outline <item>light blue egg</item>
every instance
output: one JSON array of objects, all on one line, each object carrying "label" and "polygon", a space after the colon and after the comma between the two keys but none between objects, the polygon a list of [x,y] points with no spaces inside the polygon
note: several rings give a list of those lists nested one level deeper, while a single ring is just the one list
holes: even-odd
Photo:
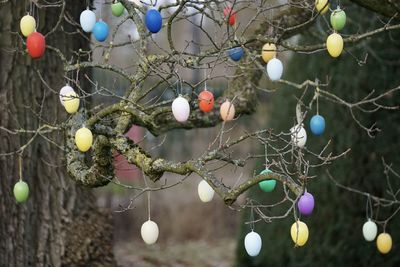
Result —
[{"label": "light blue egg", "polygon": [[230,57],[233,61],[238,61],[243,57],[244,53],[244,51],[242,47],[237,47],[230,49],[228,52],[228,53]]},{"label": "light blue egg", "polygon": [[[259,182],[259,188],[265,192],[271,192],[275,189],[276,185],[276,180],[272,179],[268,180],[266,180]],[[267,173],[272,173],[272,171],[268,169],[264,169],[260,174],[260,175],[269,174]]]},{"label": "light blue egg", "polygon": [[92,31],[94,36],[95,37],[97,41],[102,42],[106,40],[109,34],[109,28],[108,24],[103,21],[99,20],[101,21],[96,22]]},{"label": "light blue egg", "polygon": [[311,118],[310,123],[310,127],[311,131],[314,135],[319,136],[323,134],[325,129],[325,118],[320,115],[315,115]]},{"label": "light blue egg", "polygon": [[155,9],[151,9],[147,11],[145,17],[145,24],[147,28],[150,32],[155,33],[159,32],[162,26],[162,19],[161,15],[159,11]]}]

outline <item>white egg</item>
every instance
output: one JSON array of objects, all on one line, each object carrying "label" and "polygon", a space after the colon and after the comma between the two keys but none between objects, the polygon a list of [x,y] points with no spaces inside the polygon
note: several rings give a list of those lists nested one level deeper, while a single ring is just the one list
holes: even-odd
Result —
[{"label": "white egg", "polygon": [[262,245],[262,241],[260,235],[257,233],[253,231],[246,235],[244,242],[245,248],[249,256],[255,257],[256,256],[260,253]]},{"label": "white egg", "polygon": [[156,243],[157,240],[159,235],[159,230],[158,225],[153,221],[149,220],[144,223],[143,224],[141,228],[141,234],[142,238],[146,244],[151,245],[155,243]]},{"label": "white egg", "polygon": [[204,180],[202,180],[198,185],[198,193],[199,197],[202,202],[209,202],[213,199],[214,193],[214,191],[212,187]]},{"label": "white egg", "polygon": [[83,11],[80,16],[80,24],[82,28],[85,32],[91,32],[96,22],[96,16],[94,12],[88,9],[84,11]]},{"label": "white egg", "polygon": [[274,58],[269,61],[268,60],[267,69],[267,73],[271,81],[275,81],[280,79],[282,77],[283,71],[283,65],[282,63],[279,59],[275,58]]},{"label": "white egg", "polygon": [[307,139],[307,134],[305,128],[300,125],[296,125],[290,129],[291,135],[291,139],[293,143],[297,146],[301,148],[305,146]]},{"label": "white egg", "polygon": [[72,92],[75,92],[73,88],[71,86],[67,85],[63,87],[62,87],[59,94],[59,98],[62,105],[64,106],[64,104],[63,97]]},{"label": "white egg", "polygon": [[366,241],[372,241],[376,238],[377,234],[377,225],[370,219],[368,219],[368,221],[364,223],[362,230],[363,234],[364,237]]},{"label": "white egg", "polygon": [[178,122],[185,122],[189,118],[190,112],[190,108],[189,103],[184,97],[180,96],[174,100],[172,104],[172,111],[175,118]]}]

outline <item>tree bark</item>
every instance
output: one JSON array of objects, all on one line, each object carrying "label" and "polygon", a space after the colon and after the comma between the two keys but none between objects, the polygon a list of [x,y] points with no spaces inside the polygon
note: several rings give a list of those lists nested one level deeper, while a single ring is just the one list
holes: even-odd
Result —
[{"label": "tree bark", "polygon": [[[70,180],[65,171],[64,152],[41,137],[37,137],[23,152],[23,178],[30,186],[30,195],[26,203],[17,204],[13,195],[13,186],[18,180],[18,155],[0,156],[0,266],[116,266],[111,245],[112,237],[111,216],[95,207],[93,194],[89,190],[81,188]],[[49,48],[41,59],[33,60],[24,52],[25,47],[19,34],[19,20],[27,12],[28,2],[13,0],[1,5],[0,10],[0,126],[0,154],[15,151],[28,142],[33,134],[13,134],[3,129],[25,129],[34,130],[44,123],[55,123],[55,118],[66,117],[61,110],[57,93],[51,91],[40,79],[39,72],[50,88],[58,91],[65,83],[62,63]],[[73,29],[63,21],[57,31],[46,37],[46,43],[60,49],[70,57],[80,48],[88,48],[88,42],[82,38],[63,32]],[[61,7],[41,9],[37,20],[39,32],[46,34],[57,24]],[[85,1],[75,0],[69,0],[65,12],[79,22],[79,13],[85,9]],[[64,139],[62,134],[53,133],[45,135],[61,146]]]}]

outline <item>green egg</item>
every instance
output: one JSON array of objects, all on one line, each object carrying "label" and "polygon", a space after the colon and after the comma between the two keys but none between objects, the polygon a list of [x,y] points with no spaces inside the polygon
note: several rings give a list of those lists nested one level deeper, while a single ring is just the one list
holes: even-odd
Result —
[{"label": "green egg", "polygon": [[330,18],[331,24],[333,28],[334,29],[338,31],[343,29],[346,23],[346,13],[342,10],[339,8],[338,8],[332,12]]},{"label": "green egg", "polygon": [[116,2],[111,5],[112,14],[117,17],[120,17],[123,13],[125,8],[124,7],[121,2]]},{"label": "green egg", "polygon": [[29,193],[29,187],[27,183],[23,181],[20,181],[16,183],[13,190],[14,196],[17,202],[20,203],[24,202],[28,199]]},{"label": "green egg", "polygon": [[[259,186],[262,191],[267,192],[271,192],[275,189],[276,185],[276,180],[272,179],[268,180],[266,180],[259,182]],[[264,169],[260,174],[265,174],[272,173],[272,171],[268,169]]]}]

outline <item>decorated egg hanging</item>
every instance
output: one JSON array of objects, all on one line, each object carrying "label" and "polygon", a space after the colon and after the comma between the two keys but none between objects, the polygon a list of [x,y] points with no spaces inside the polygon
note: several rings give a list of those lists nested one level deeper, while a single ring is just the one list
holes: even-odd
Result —
[{"label": "decorated egg hanging", "polygon": [[61,89],[59,94],[59,98],[62,105],[64,106],[63,96],[64,98],[68,93],[75,92],[73,88],[67,84],[63,87]]},{"label": "decorated egg hanging", "polygon": [[20,29],[23,36],[27,37],[34,32],[35,32],[36,28],[36,23],[35,18],[29,15],[25,15],[20,21]]},{"label": "decorated egg hanging", "polygon": [[316,0],[315,3],[315,4],[317,11],[321,13],[321,14],[325,14],[329,9],[329,5],[328,0]]},{"label": "decorated egg hanging", "polygon": [[233,104],[230,101],[226,100],[220,107],[220,113],[222,120],[226,121],[230,121],[234,119],[235,113],[235,108]]},{"label": "decorated egg hanging", "polygon": [[233,48],[228,51],[229,57],[234,61],[238,61],[243,57],[244,53],[244,49],[242,47],[238,46]]},{"label": "decorated egg hanging", "polygon": [[236,21],[236,15],[237,15],[235,11],[232,10],[232,7],[228,6],[225,8],[224,8],[223,12],[225,17],[227,17],[228,24],[232,26],[235,25]]},{"label": "decorated egg hanging", "polygon": [[245,249],[249,256],[254,257],[258,255],[259,255],[262,245],[262,240],[259,234],[253,231],[252,231],[246,235],[244,241],[244,243]]},{"label": "decorated egg hanging", "polygon": [[157,240],[159,235],[159,230],[158,226],[154,221],[148,220],[141,226],[141,235],[144,242],[149,245],[155,244]]},{"label": "decorated egg hanging", "polygon": [[263,47],[261,52],[262,58],[266,64],[268,61],[276,57],[276,45],[272,43],[266,43]]},{"label": "decorated egg hanging", "polygon": [[325,120],[323,116],[319,115],[315,115],[311,118],[310,123],[310,127],[311,131],[314,135],[319,136],[323,134],[325,129]]},{"label": "decorated egg hanging", "polygon": [[310,215],[312,212],[314,208],[314,204],[315,204],[313,195],[308,192],[305,192],[300,198],[297,204],[298,208],[300,213],[304,215]]},{"label": "decorated egg hanging", "polygon": [[92,31],[94,36],[97,41],[102,42],[106,40],[108,36],[109,32],[109,29],[108,24],[101,20],[97,21],[94,26]]},{"label": "decorated egg hanging", "polygon": [[374,222],[370,219],[368,219],[367,222],[364,223],[362,230],[363,235],[366,241],[372,241],[376,238],[377,232],[377,226],[375,222]]},{"label": "decorated egg hanging", "polygon": [[213,198],[214,194],[214,190],[213,189],[205,180],[202,180],[198,185],[198,193],[199,197],[202,202],[210,202]]},{"label": "decorated egg hanging", "polygon": [[340,35],[336,33],[332,33],[332,34],[328,36],[326,43],[327,48],[328,52],[332,57],[339,57],[343,50],[343,39]]},{"label": "decorated egg hanging", "polygon": [[78,148],[81,152],[85,152],[89,150],[91,148],[93,141],[93,136],[91,130],[85,127],[82,127],[76,131],[75,138],[75,143]]},{"label": "decorated egg hanging", "polygon": [[64,105],[64,107],[68,113],[72,114],[77,112],[79,108],[80,101],[79,97],[77,93],[73,91],[68,93],[64,96],[62,98]]},{"label": "decorated egg hanging", "polygon": [[309,235],[309,231],[307,225],[303,222],[299,220],[296,221],[296,222],[292,224],[291,229],[291,237],[296,246],[302,246],[307,242]]},{"label": "decorated egg hanging", "polygon": [[295,145],[301,148],[305,146],[307,139],[307,134],[303,126],[299,125],[296,125],[290,129],[291,135],[291,139],[294,145]]},{"label": "decorated egg hanging", "polygon": [[189,117],[190,113],[190,107],[189,103],[187,99],[181,96],[179,96],[173,101],[172,105],[172,109],[173,115],[178,122],[186,122]]},{"label": "decorated egg hanging", "polygon": [[155,9],[150,9],[146,12],[145,19],[145,24],[147,28],[151,33],[155,33],[159,32],[162,26],[162,19],[161,15],[159,11]]},{"label": "decorated egg hanging", "polygon": [[29,187],[27,183],[21,180],[14,185],[13,191],[14,195],[14,196],[17,202],[20,203],[24,202],[28,199],[29,193]]},{"label": "decorated egg hanging", "polygon": [[276,58],[272,58],[274,59],[269,60],[267,64],[267,73],[271,81],[275,81],[279,80],[282,76],[283,72],[283,66],[282,62],[278,59]]},{"label": "decorated egg hanging", "polygon": [[26,42],[29,55],[34,59],[38,59],[38,58],[42,57],[45,52],[46,46],[45,38],[41,33],[37,32],[33,32],[33,33],[29,35]]},{"label": "decorated egg hanging", "polygon": [[80,14],[80,24],[84,32],[92,32],[96,22],[96,16],[94,12],[88,9],[87,9]]},{"label": "decorated egg hanging", "polygon": [[[270,180],[266,180],[259,182],[259,186],[262,191],[267,192],[271,192],[275,189],[276,185],[276,180],[272,179],[268,179]],[[261,171],[260,175],[264,175],[270,173],[272,173],[272,171],[267,168],[268,169],[264,169],[266,170]]]},{"label": "decorated egg hanging", "polygon": [[338,31],[343,29],[346,23],[346,15],[345,11],[344,11],[339,7],[331,13],[330,20],[331,24],[333,29]]},{"label": "decorated egg hanging", "polygon": [[199,109],[204,112],[206,113],[212,111],[212,110],[214,106],[214,96],[212,92],[205,90],[201,92],[198,97],[199,105]]},{"label": "decorated egg hanging", "polygon": [[392,247],[392,240],[391,236],[387,233],[382,233],[378,235],[377,240],[377,247],[379,252],[383,254],[385,254],[389,253]]},{"label": "decorated egg hanging", "polygon": [[117,17],[120,17],[124,12],[125,8],[121,2],[115,1],[117,2],[114,2],[111,6],[112,14]]}]

